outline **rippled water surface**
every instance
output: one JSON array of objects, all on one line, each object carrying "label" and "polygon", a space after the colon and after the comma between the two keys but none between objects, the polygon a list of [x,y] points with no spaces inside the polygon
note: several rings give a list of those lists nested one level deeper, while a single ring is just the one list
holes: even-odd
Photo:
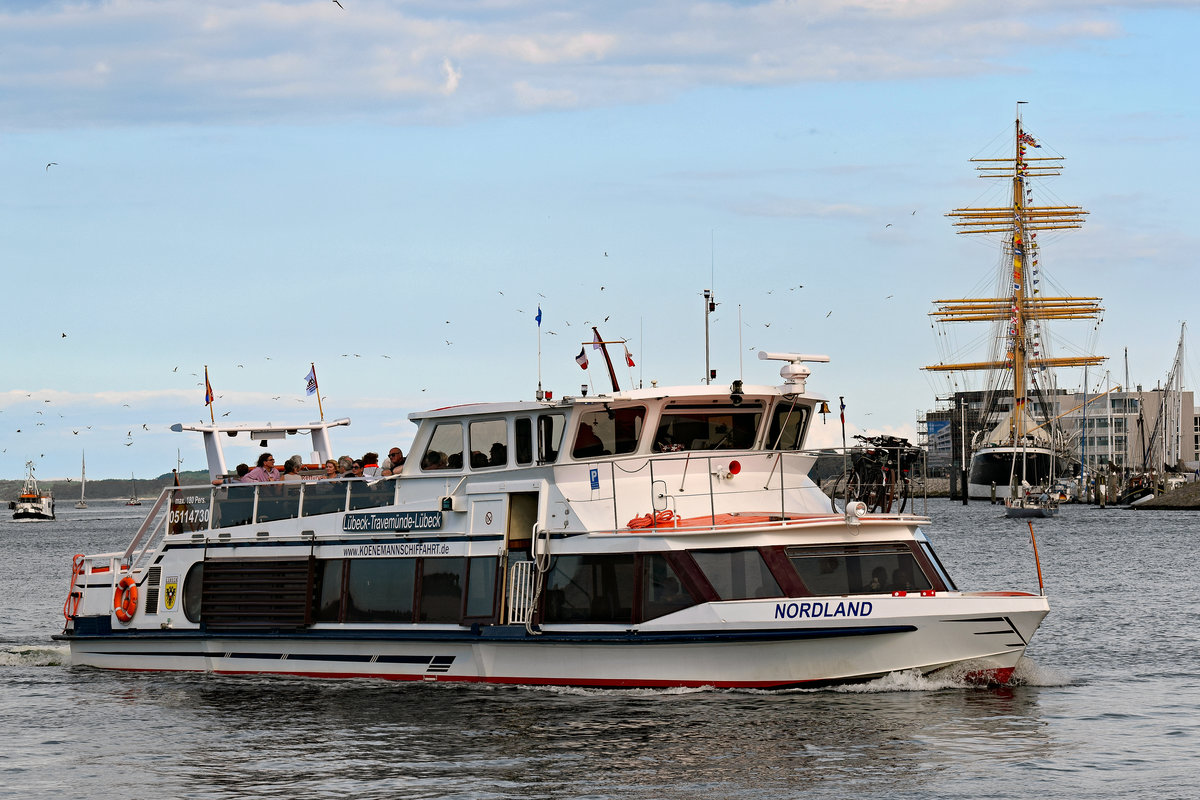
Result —
[{"label": "rippled water surface", "polygon": [[[1200,771],[1200,674],[1195,620],[1200,609],[1200,572],[1194,563],[1199,513],[1065,507],[1061,518],[1034,522],[1042,571],[1052,608],[1009,688],[983,689],[899,674],[851,689],[811,691],[605,691],[117,673],[70,667],[67,651],[49,639],[60,628],[72,554],[124,549],[141,519],[122,505],[95,503],[89,510],[60,509],[58,522],[33,524],[0,523],[0,729],[3,733],[0,797],[369,798],[928,798],[1190,798]],[[997,506],[930,501],[930,537],[960,588],[1038,590],[1038,577],[1026,522],[1003,519]]]}]

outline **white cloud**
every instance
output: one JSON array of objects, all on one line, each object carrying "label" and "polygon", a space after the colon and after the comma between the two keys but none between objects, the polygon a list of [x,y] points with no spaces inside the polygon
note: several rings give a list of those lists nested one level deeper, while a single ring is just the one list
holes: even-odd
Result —
[{"label": "white cloud", "polygon": [[680,0],[629,5],[584,2],[565,5],[527,2],[396,4],[358,0],[342,9],[325,0],[196,3],[166,0],[152,4],[117,2],[72,4],[46,3],[0,16],[0,112],[29,126],[116,122],[259,122],[351,114],[390,116],[400,112],[426,119],[549,107],[581,107],[637,102],[703,85],[775,85],[806,81],[888,80],[906,77],[994,73],[1016,69],[1030,47],[1069,49],[1121,33],[1113,20],[1120,5],[1095,1],[1024,2],[984,5],[964,0],[930,2],[882,0],[739,3]]}]

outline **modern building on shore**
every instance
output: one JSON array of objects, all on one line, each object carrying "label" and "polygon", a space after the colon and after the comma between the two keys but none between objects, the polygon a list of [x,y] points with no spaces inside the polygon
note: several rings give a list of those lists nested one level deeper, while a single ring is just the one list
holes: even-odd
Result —
[{"label": "modern building on shore", "polygon": [[[1031,414],[1035,419],[1056,418],[1071,444],[1071,462],[1056,469],[1060,475],[1092,474],[1103,469],[1123,473],[1172,468],[1194,471],[1200,464],[1200,409],[1195,408],[1193,391],[1168,392],[1160,388],[1146,390],[1139,386],[1130,391],[1116,391],[1085,394],[1061,391],[1031,400]],[[918,414],[919,443],[927,448],[930,474],[943,474],[962,469],[963,458],[971,458],[971,442],[977,431],[993,429],[1011,410],[1011,399],[984,415],[984,391],[965,391],[938,398],[937,408]]]}]

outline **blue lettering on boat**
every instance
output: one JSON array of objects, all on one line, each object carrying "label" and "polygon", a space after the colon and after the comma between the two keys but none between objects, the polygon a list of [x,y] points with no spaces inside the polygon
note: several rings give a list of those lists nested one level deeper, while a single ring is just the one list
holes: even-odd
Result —
[{"label": "blue lettering on boat", "polygon": [[816,602],[807,602],[775,603],[774,619],[816,618],[821,617],[863,617],[870,616],[873,610],[873,604],[869,601],[851,601],[849,602],[840,602],[831,610],[830,603]]}]

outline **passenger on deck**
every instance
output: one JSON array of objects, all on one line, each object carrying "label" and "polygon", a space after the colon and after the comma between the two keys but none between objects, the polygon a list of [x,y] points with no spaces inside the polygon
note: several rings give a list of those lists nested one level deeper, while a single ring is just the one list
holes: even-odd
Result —
[{"label": "passenger on deck", "polygon": [[390,475],[399,474],[405,461],[403,451],[398,447],[391,448],[385,461],[382,465],[383,475]]},{"label": "passenger on deck", "polygon": [[444,469],[447,467],[445,455],[439,451],[435,450],[429,450],[422,459],[421,466],[423,470],[431,470]]},{"label": "passenger on deck", "polygon": [[267,482],[280,481],[281,477],[279,472],[274,466],[274,457],[269,453],[265,453],[260,455],[256,463],[256,467],[250,470],[242,479],[243,482]]},{"label": "passenger on deck", "polygon": [[300,474],[300,469],[302,462],[299,456],[293,456],[284,463],[282,478],[283,482],[299,482],[303,480]]},{"label": "passenger on deck", "polygon": [[340,477],[337,460],[330,459],[325,461],[324,466],[324,473],[321,478],[328,480],[333,480]]},{"label": "passenger on deck", "polygon": [[346,454],[338,459],[338,468],[341,476],[347,478],[354,477],[353,470],[354,464],[354,460]]},{"label": "passenger on deck", "polygon": [[503,466],[507,464],[507,448],[505,444],[497,442],[491,446],[489,456],[489,466]]},{"label": "passenger on deck", "polygon": [[373,452],[366,452],[361,460],[362,468],[361,477],[372,478],[377,478],[383,475],[382,470],[378,463],[379,457],[377,453]]},{"label": "passenger on deck", "polygon": [[[231,478],[229,482],[234,483],[243,482],[245,475],[252,469],[246,464],[242,463],[237,465],[235,472],[235,477]],[[215,485],[221,485],[226,483],[226,476],[219,476],[211,482]]]}]

